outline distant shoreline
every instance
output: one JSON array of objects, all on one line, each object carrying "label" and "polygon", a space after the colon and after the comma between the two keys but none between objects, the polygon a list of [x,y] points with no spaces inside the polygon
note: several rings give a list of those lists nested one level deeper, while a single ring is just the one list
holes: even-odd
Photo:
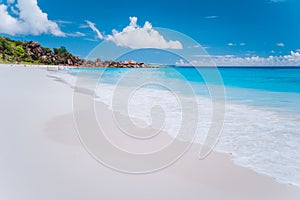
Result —
[{"label": "distant shoreline", "polygon": [[[215,66],[217,67],[211,66],[186,66],[166,65],[147,65],[143,67],[136,67],[136,69],[150,69],[171,67],[180,68],[201,68],[203,69],[208,68],[229,69],[234,69],[232,68],[240,69],[244,68],[251,69],[298,69],[300,68],[300,66]],[[31,64],[21,63],[17,64],[13,63],[0,63],[0,66],[7,66],[18,67],[16,66],[23,67],[35,67],[48,68],[69,69],[77,69],[75,68],[82,69],[106,69],[108,68],[115,69],[121,68],[126,69],[133,69],[133,67],[103,67],[87,66],[81,65],[83,66],[78,66],[60,65],[56,65],[36,64]]]},{"label": "distant shoreline", "polygon": [[104,69],[110,69],[108,68],[115,69],[113,68],[118,69],[145,69],[164,68],[167,66],[152,66],[146,65],[142,67],[137,67],[139,66],[134,67],[122,66],[111,66],[107,67],[99,66],[101,67],[89,66],[84,66],[86,65],[78,66],[60,65],[54,65],[36,64],[26,64],[22,63],[18,64],[12,63],[7,64],[3,63],[0,63],[0,66],[4,66],[19,67],[30,67],[49,68],[54,69],[56,68],[57,70],[66,69]]}]

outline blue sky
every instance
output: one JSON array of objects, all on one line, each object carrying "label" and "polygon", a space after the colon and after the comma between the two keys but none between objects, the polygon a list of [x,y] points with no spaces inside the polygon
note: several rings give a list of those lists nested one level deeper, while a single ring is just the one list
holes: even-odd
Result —
[{"label": "blue sky", "polygon": [[[82,57],[87,56],[90,51],[109,36],[114,36],[111,31],[114,29],[120,32],[129,24],[129,17],[137,17],[139,26],[143,27],[146,21],[152,24],[151,28],[160,27],[172,29],[188,35],[204,47],[209,54],[218,58],[227,58],[227,62],[244,62],[240,59],[249,58],[255,60],[260,64],[271,55],[283,64],[289,65],[289,59],[294,65],[300,58],[300,26],[299,19],[300,1],[296,0],[198,0],[172,1],[142,1],[138,0],[124,1],[109,1],[87,0],[83,1],[59,0],[0,0],[0,20],[8,21],[0,26],[0,34],[23,40],[36,40],[46,46],[52,47],[65,46],[73,53]],[[48,15],[38,22],[38,27],[35,22],[41,13]],[[9,16],[17,20],[11,22],[5,19]],[[90,28],[94,24],[96,31]],[[165,36],[165,41],[171,40]],[[110,41],[121,42],[112,39]],[[26,21],[25,25],[21,21]],[[22,30],[17,28],[22,26]]]}]

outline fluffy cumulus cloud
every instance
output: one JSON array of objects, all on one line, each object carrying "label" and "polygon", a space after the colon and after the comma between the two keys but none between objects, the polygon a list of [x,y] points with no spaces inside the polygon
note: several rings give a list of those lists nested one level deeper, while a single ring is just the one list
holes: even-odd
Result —
[{"label": "fluffy cumulus cloud", "polygon": [[183,60],[178,61],[175,65],[186,66],[190,65],[199,66],[212,66],[212,63],[214,63],[218,66],[300,66],[300,53],[298,52],[291,51],[289,55],[281,56],[277,56],[261,57],[257,56],[247,57],[239,57],[232,55],[217,56],[199,55],[197,55],[193,56],[198,58],[196,59],[195,59],[189,63],[183,62]]},{"label": "fluffy cumulus cloud", "polygon": [[105,38],[106,40],[114,42],[117,46],[128,47],[132,49],[145,48],[149,48],[170,49],[182,49],[183,47],[180,41],[167,40],[156,30],[152,27],[152,24],[147,21],[145,23],[143,27],[139,26],[137,23],[138,20],[137,17],[130,17],[130,24],[126,27],[120,32],[113,30],[112,35],[109,35]]},{"label": "fluffy cumulus cloud", "polygon": [[[38,5],[37,0],[17,0],[16,5],[14,0],[8,0],[7,5],[3,4],[0,4],[0,17],[1,21],[0,26],[0,33],[9,34],[7,35],[28,34],[36,35],[45,34],[51,34],[57,36],[65,36],[66,34],[61,31],[57,23],[48,19],[48,15],[42,11]],[[8,11],[12,11],[16,16],[12,16]]]}]

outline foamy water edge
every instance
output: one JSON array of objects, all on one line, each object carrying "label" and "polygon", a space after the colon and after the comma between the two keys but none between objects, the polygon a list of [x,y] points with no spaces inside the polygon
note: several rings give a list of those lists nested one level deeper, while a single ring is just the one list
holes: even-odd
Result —
[{"label": "foamy water edge", "polygon": [[[251,169],[258,173],[270,176],[274,178],[279,182],[294,185],[300,187],[300,156],[298,152],[300,152],[300,136],[297,130],[300,125],[300,120],[295,116],[284,115],[273,110],[267,109],[260,107],[231,103],[226,103],[226,118],[224,123],[223,132],[215,151],[223,153],[228,153],[232,154],[232,160],[237,165]],[[137,106],[141,106],[150,105],[149,102],[154,102],[153,97],[162,97],[169,100],[163,105],[167,106],[170,105],[170,97],[162,91],[153,89],[150,92],[148,88],[135,97],[135,102],[141,102],[131,107],[130,116],[144,120],[149,124],[149,110]],[[199,128],[196,142],[202,144],[205,134],[200,134],[208,130],[210,120],[207,120],[211,114],[211,103],[209,98],[198,97],[198,102],[201,119],[201,125]],[[96,100],[106,104],[112,110],[111,100],[114,85],[106,84],[102,84],[98,91]],[[49,77],[57,79],[75,88],[76,81],[76,77],[66,73],[49,73]],[[170,119],[170,124],[178,124],[177,114],[174,108],[167,108],[173,112],[166,118]],[[167,126],[165,130],[172,136],[177,131],[178,127],[174,126]],[[143,93],[148,94],[155,93],[156,95],[149,95],[145,99]],[[144,113],[140,112],[143,109]]]}]

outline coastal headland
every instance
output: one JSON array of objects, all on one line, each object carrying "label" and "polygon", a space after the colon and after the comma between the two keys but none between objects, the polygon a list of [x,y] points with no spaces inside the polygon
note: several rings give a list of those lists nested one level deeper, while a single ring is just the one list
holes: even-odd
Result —
[{"label": "coastal headland", "polygon": [[40,42],[33,41],[25,42],[4,37],[0,35],[0,63],[5,64],[15,64],[38,65],[57,65],[73,67],[79,67],[86,68],[84,67],[93,68],[95,67],[100,68],[156,68],[161,66],[156,66],[148,65],[142,62],[137,62],[132,60],[124,61],[103,61],[98,58],[94,61],[90,60],[86,60],[74,55],[69,52],[66,47],[62,46],[58,48],[53,48],[53,50],[49,48],[41,46]]}]

